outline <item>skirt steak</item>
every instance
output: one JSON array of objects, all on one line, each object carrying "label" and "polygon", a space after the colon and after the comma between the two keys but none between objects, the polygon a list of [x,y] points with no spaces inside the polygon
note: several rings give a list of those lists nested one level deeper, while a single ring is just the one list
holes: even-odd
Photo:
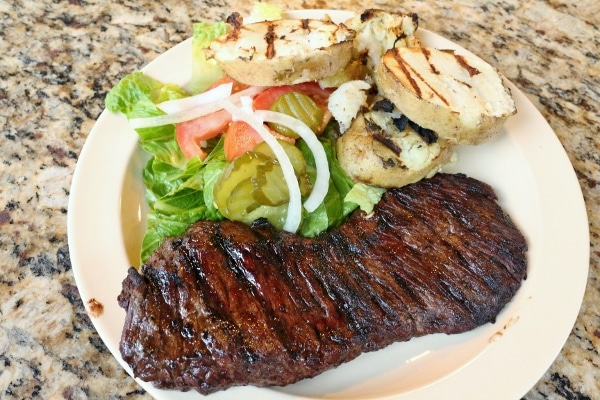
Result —
[{"label": "skirt steak", "polygon": [[197,391],[206,394],[240,385],[287,385],[318,374],[357,357],[361,353],[380,349],[393,343],[432,333],[456,334],[492,322],[517,291],[526,275],[526,240],[497,202],[497,197],[489,185],[461,174],[439,174],[432,178],[387,193],[371,215],[357,211],[342,225],[311,240],[277,230],[260,220],[251,227],[239,223],[199,221],[180,237],[167,239],[140,270],[130,268],[118,300],[127,313],[120,346],[121,354],[136,376],[161,388]]}]

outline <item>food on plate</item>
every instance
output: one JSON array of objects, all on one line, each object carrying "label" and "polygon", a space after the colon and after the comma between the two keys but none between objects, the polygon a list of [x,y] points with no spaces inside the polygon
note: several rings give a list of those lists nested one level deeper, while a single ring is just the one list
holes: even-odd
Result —
[{"label": "food on plate", "polygon": [[207,57],[215,59],[228,76],[239,82],[259,86],[271,86],[316,81],[330,76],[345,68],[351,58],[354,33],[342,24],[337,24],[327,20],[282,18],[278,20],[256,22],[244,25],[243,18],[235,12],[226,20],[232,27],[228,33],[212,41],[207,51]]},{"label": "food on plate", "polygon": [[[455,143],[479,143],[512,112],[507,93],[487,66],[466,56],[422,47],[416,36],[418,16],[369,9],[341,24],[329,19],[290,19],[282,10],[264,4],[255,10],[246,24],[237,12],[217,24],[195,24],[192,45],[194,77],[188,88],[161,82],[141,72],[128,75],[107,95],[107,109],[125,114],[150,157],[143,173],[148,210],[139,270],[131,267],[118,300],[127,313],[119,349],[136,376],[159,387],[210,393],[239,385],[286,385],[318,374],[369,351],[431,333],[460,333],[494,320],[518,289],[526,275],[526,240],[499,204],[491,186],[466,176],[440,173],[442,167],[453,161]],[[464,108],[456,108],[455,88],[441,87],[441,83],[462,87]],[[433,101],[421,84],[431,89],[446,108]],[[425,54],[428,63],[412,62]]]},{"label": "food on plate", "polygon": [[351,126],[336,142],[337,157],[341,167],[354,181],[385,188],[400,187],[434,175],[443,166],[450,162],[454,154],[453,148],[448,141],[438,138],[434,132],[420,127],[408,120],[403,114],[399,113],[393,104],[387,98],[375,102],[370,110],[364,109],[360,111]]},{"label": "food on plate", "polygon": [[[180,234],[194,222],[201,219],[218,220],[226,218],[249,223],[256,218],[267,218],[275,227],[311,237],[338,225],[357,207],[369,212],[387,188],[401,186],[435,174],[445,165],[455,161],[453,143],[483,141],[505,116],[477,120],[476,138],[468,125],[481,108],[480,95],[464,97],[464,110],[448,112],[463,124],[452,132],[432,126],[439,123],[426,99],[398,98],[404,94],[398,81],[401,75],[393,68],[387,73],[389,54],[404,54],[402,49],[421,54],[439,54],[422,46],[417,37],[418,19],[416,15],[368,9],[343,23],[335,23],[326,15],[321,19],[288,19],[282,9],[263,5],[255,9],[248,24],[235,12],[225,21],[195,24],[192,44],[193,78],[189,88],[161,82],[141,72],[127,75],[107,96],[106,105],[109,110],[125,114],[140,137],[140,146],[152,155],[143,173],[148,204],[147,227],[140,258],[143,263],[164,238]],[[229,202],[215,202],[215,185],[226,177],[232,163],[264,141],[272,151],[273,173],[265,176],[284,178],[271,187],[271,201],[262,195],[250,202],[251,193],[263,193],[266,179],[239,180],[239,188],[226,184],[246,206],[223,209]],[[474,90],[486,87],[493,79],[487,69],[465,56],[454,54],[452,73],[471,62],[468,72],[481,71],[473,76]],[[288,142],[300,150],[306,163],[306,174],[297,174],[282,142]],[[370,109],[382,97],[396,106],[392,114]],[[450,52],[442,51],[440,56],[432,57],[432,64],[418,66],[446,72],[441,64]],[[492,99],[494,93],[485,98],[485,107],[508,103],[510,99]],[[399,129],[398,120],[409,126]],[[442,126],[446,114],[440,112]]]},{"label": "food on plate", "polygon": [[388,190],[370,215],[357,209],[347,222],[312,239],[277,230],[261,219],[251,226],[231,221],[198,221],[182,236],[167,239],[139,271],[131,267],[118,302],[127,311],[120,347],[123,358],[132,368],[134,375],[159,387],[184,390],[194,389],[205,394],[241,385],[287,385],[323,372],[367,352],[383,348],[394,342],[434,333],[456,334],[493,321],[518,290],[526,274],[526,240],[499,205],[492,188],[483,182],[458,174],[441,174],[401,188]]},{"label": "food on plate", "polygon": [[345,22],[345,25],[350,29],[356,32],[353,45],[355,59],[363,59],[371,70],[375,69],[379,64],[381,58],[387,50],[395,47],[404,46],[411,47],[420,46],[420,42],[415,35],[418,28],[418,18],[417,14],[405,14],[398,12],[394,12],[377,9],[367,9]]},{"label": "food on plate", "polygon": [[[328,105],[339,125],[340,135],[336,142],[336,153],[339,164],[344,171],[353,181],[382,188],[399,187],[433,175],[455,160],[454,149],[450,142],[444,139],[439,139],[435,132],[421,127],[398,110],[390,100],[381,97],[386,94],[379,88],[369,83],[375,81],[375,72],[380,64],[383,56],[391,49],[401,47],[421,47],[420,40],[415,36],[418,26],[418,18],[416,14],[409,15],[375,9],[368,9],[345,22],[356,34],[354,41],[354,59],[367,66],[367,73],[362,80],[355,80],[344,83],[331,95]],[[371,108],[380,106],[376,110]]]},{"label": "food on plate", "polygon": [[339,133],[344,134],[348,129],[359,112],[367,103],[369,95],[369,91],[372,89],[371,84],[363,80],[351,80],[341,84],[332,94],[328,100],[328,108],[338,124]]},{"label": "food on plate", "polygon": [[499,73],[490,65],[474,55],[460,54],[452,50],[443,50],[427,47],[395,47],[385,53],[374,74],[377,85],[383,96],[388,98],[411,120],[423,127],[434,131],[441,137],[455,144],[479,144],[488,140],[497,133],[508,117],[516,112],[515,104]]}]

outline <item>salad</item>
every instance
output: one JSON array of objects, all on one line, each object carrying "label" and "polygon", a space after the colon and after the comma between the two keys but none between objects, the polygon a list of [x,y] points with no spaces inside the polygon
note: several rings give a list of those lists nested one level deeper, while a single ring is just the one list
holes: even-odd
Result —
[{"label": "salad", "polygon": [[[356,207],[370,212],[386,189],[353,182],[340,167],[336,156],[335,141],[339,133],[339,125],[327,108],[327,101],[336,88],[324,88],[316,82],[311,82],[269,87],[244,85],[226,76],[217,64],[204,56],[204,51],[212,41],[228,31],[226,22],[195,23],[192,43],[194,76],[188,88],[157,80],[139,71],[126,76],[108,93],[105,104],[108,111],[124,113],[139,136],[139,145],[151,156],[142,172],[148,211],[140,258],[144,263],[165,237],[180,235],[197,220],[221,220],[225,218],[250,224],[257,219],[265,218],[277,228],[311,237],[341,223]],[[278,18],[282,10],[259,3],[251,18]]]}]

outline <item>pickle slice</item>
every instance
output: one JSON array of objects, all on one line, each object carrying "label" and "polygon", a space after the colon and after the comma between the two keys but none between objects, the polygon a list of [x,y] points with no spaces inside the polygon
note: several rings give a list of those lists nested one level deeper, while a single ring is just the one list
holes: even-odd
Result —
[{"label": "pickle slice", "polygon": [[246,216],[246,221],[240,221],[249,224],[250,224],[259,218],[265,218],[276,228],[281,230],[284,226],[287,214],[288,204],[287,203],[277,206],[261,206],[256,209]]},{"label": "pickle slice", "polygon": [[279,163],[275,160],[269,160],[269,161],[259,166],[257,170],[257,173],[251,180],[254,186],[254,189],[252,193],[253,198],[259,203],[263,205],[274,206],[280,205],[289,201],[289,192],[286,181]]},{"label": "pickle slice", "polygon": [[[263,154],[254,152],[247,152],[242,155],[234,159],[226,168],[216,183],[213,190],[214,200],[217,209],[228,218],[227,211],[229,197],[234,189],[239,183],[256,175],[257,167],[264,162],[271,158]],[[247,193],[248,197],[252,197],[251,191]]]},{"label": "pickle slice", "polygon": [[245,222],[247,215],[256,209],[260,206],[255,200],[252,195],[252,192],[254,188],[251,178],[246,178],[238,183],[231,192],[227,200],[227,204],[224,215],[231,220],[235,220]]},{"label": "pickle slice", "polygon": [[[300,149],[286,141],[278,140],[278,141],[288,156],[292,165],[300,186],[300,191],[303,196],[309,195],[313,187],[307,172],[307,163]],[[275,155],[270,147],[265,141],[255,146],[254,151],[264,154],[272,159],[275,159]]]},{"label": "pickle slice", "polygon": [[[307,165],[303,155],[301,151],[294,145],[283,140],[278,140],[278,142],[282,147],[286,153],[291,163],[296,174],[298,174],[306,172]],[[259,153],[263,154],[271,159],[276,160],[275,154],[273,152],[270,146],[266,142],[262,142],[255,147],[253,151]]]},{"label": "pickle slice", "polygon": [[[295,118],[305,123],[313,132],[318,133],[322,125],[324,116],[323,111],[308,95],[298,92],[289,92],[278,97],[269,110],[286,114]],[[285,136],[293,138],[299,138],[298,134],[289,128],[279,124],[269,123],[269,127],[275,131]]]},{"label": "pickle slice", "polygon": [[[281,228],[285,222],[285,218],[289,201],[289,190],[282,169],[271,148],[266,142],[262,142],[251,151],[247,152],[233,160],[226,168],[219,178],[214,187],[214,201],[216,206],[225,218],[250,224],[254,219],[262,217],[267,218],[275,226]],[[301,151],[293,145],[285,141],[279,141],[289,158],[300,186],[301,195],[305,196],[310,193],[312,186],[307,171],[307,164]]]}]

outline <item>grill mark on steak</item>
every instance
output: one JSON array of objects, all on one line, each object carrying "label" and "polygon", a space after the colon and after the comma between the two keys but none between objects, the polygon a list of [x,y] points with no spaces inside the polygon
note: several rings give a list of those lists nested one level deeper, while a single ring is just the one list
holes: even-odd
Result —
[{"label": "grill mark on steak", "polygon": [[206,394],[238,385],[286,385],[315,375],[355,358],[363,352],[377,350],[394,342],[432,333],[460,333],[492,321],[516,292],[526,275],[526,240],[497,203],[497,198],[489,185],[462,175],[439,174],[434,177],[402,188],[388,191],[369,217],[357,210],[344,224],[313,239],[275,230],[269,224],[259,223],[249,227],[239,223],[199,221],[179,238],[167,239],[138,272],[132,268],[124,281],[119,303],[127,312],[120,345],[121,354],[137,376],[162,388],[194,389]]},{"label": "grill mark on steak", "polygon": [[[439,304],[438,309],[443,309],[432,316],[440,323],[444,319],[437,316],[447,313],[443,310],[450,310],[453,318],[465,313],[461,306],[450,296],[441,283],[431,277],[432,270],[424,268],[424,264],[435,266],[434,253],[429,250],[431,247],[427,239],[427,229],[423,227],[415,227],[415,231],[421,231],[426,234],[413,239],[408,231],[397,228],[403,225],[412,226],[417,222],[411,214],[401,215],[397,218],[387,213],[382,209],[379,215],[379,226],[377,230],[377,236],[370,239],[372,252],[364,255],[367,260],[377,260],[384,265],[399,264],[403,267],[393,270],[392,274],[399,285],[395,290],[400,293],[408,289],[410,296],[403,301],[409,308],[410,315],[415,318],[417,327],[425,323],[421,318],[429,318],[430,314],[426,311],[430,304],[429,297],[434,298]],[[427,288],[427,292],[418,292],[413,289],[423,287]],[[403,237],[403,241],[399,243],[397,237],[398,233]],[[423,249],[416,250],[419,246]],[[388,243],[391,245],[381,245]]]},{"label": "grill mark on steak", "polygon": [[376,310],[377,314],[376,319],[390,327],[395,326],[403,331],[406,336],[411,335],[411,329],[406,327],[405,324],[399,325],[397,323],[411,317],[407,313],[402,300],[395,292],[390,289],[391,283],[387,277],[376,270],[370,269],[363,261],[364,257],[361,254],[356,244],[350,243],[344,235],[334,233],[331,235],[332,243],[332,248],[338,249],[342,257],[335,259],[335,253],[331,252],[333,264],[334,263],[355,272],[358,282],[364,289],[365,297],[372,301],[373,305],[377,306]]},{"label": "grill mark on steak", "polygon": [[221,232],[230,237],[220,237],[220,241],[224,243],[229,259],[233,261],[230,265],[243,286],[247,289],[251,298],[256,299],[256,308],[258,313],[262,313],[262,317],[258,317],[272,332],[274,341],[284,349],[292,359],[299,359],[301,350],[294,338],[290,338],[285,329],[286,310],[295,308],[290,302],[291,297],[296,295],[294,288],[282,274],[281,263],[273,262],[274,257],[268,245],[257,238],[256,242],[246,248],[244,237],[238,238],[237,225],[234,232]]},{"label": "grill mark on steak", "polygon": [[[391,289],[395,286],[391,275],[383,273],[380,268],[372,268],[373,255],[365,252],[362,243],[368,243],[373,231],[369,233],[364,230],[362,225],[351,225],[347,224],[337,232],[332,232],[330,237],[339,238],[349,244],[346,249],[334,241],[330,247],[334,249],[344,249],[347,257],[338,263],[346,268],[355,268],[362,273],[360,284],[366,287],[366,298],[370,297],[379,308],[387,312],[383,316],[374,318],[381,323],[386,323],[387,327],[393,329],[399,337],[410,337],[413,333],[412,317],[409,313],[404,300],[400,295],[402,293]],[[352,230],[352,232],[344,231],[343,228]],[[402,321],[402,324],[397,324],[396,321]]]},{"label": "grill mark on steak", "polygon": [[[475,254],[493,259],[496,263],[505,263],[509,274],[519,282],[522,278],[522,267],[518,263],[522,261],[519,257],[515,259],[510,252],[518,249],[517,244],[508,242],[503,238],[513,238],[512,230],[514,229],[509,217],[500,209],[493,207],[497,200],[496,195],[492,192],[487,194],[477,187],[464,186],[460,190],[471,196],[477,196],[479,201],[484,204],[477,207],[477,213],[470,212],[473,206],[466,201],[457,202],[452,196],[460,195],[460,193],[450,194],[450,187],[446,192],[438,191],[432,196],[424,197],[417,203],[404,193],[399,193],[397,198],[405,208],[411,205],[414,209],[414,215],[426,220],[426,213],[436,213],[436,217],[429,219],[436,222],[432,227],[438,235],[444,237],[453,247],[460,248],[462,252],[475,258]],[[436,206],[437,202],[442,202],[445,207],[441,208]],[[502,241],[500,247],[494,240]],[[500,280],[505,279],[505,275],[501,274]],[[475,274],[479,275],[482,271],[477,270]],[[478,263],[469,265],[476,267]],[[452,236],[445,233],[453,232]],[[430,185],[430,181],[423,184]]]},{"label": "grill mark on steak", "polygon": [[[407,195],[400,194],[397,198],[405,208],[411,203],[413,206],[415,219],[427,219],[422,213],[434,213],[430,220],[435,221],[435,225],[428,222],[433,231],[433,237],[442,238],[450,247],[461,250],[455,253],[456,257],[460,257],[464,262],[457,261],[469,274],[469,280],[478,280],[483,279],[487,286],[494,293],[506,286],[510,281],[515,280],[513,283],[518,285],[523,276],[515,276],[510,269],[503,268],[492,271],[483,270],[480,266],[492,263],[507,266],[513,265],[513,257],[499,257],[498,252],[503,252],[502,248],[516,250],[505,243],[500,247],[489,239],[509,237],[506,229],[502,230],[500,224],[494,224],[493,221],[500,219],[507,224],[507,217],[504,213],[498,212],[494,215],[488,213],[496,200],[496,196],[478,199],[483,205],[476,215],[470,211],[470,207],[467,201],[457,202],[442,196],[443,193],[437,193],[437,199],[423,198],[421,202],[415,204]],[[446,205],[442,208],[434,207],[436,201],[441,201]],[[453,252],[443,253],[448,256],[452,256]]]}]

